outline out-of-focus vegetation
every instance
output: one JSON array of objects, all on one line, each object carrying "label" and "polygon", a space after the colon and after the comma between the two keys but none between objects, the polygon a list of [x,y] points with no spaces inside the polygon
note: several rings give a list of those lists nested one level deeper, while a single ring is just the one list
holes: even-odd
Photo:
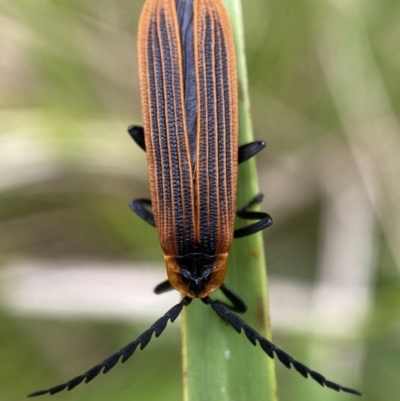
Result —
[{"label": "out-of-focus vegetation", "polygon": [[[335,381],[363,390],[367,401],[396,399],[400,391],[400,214],[400,53],[397,46],[400,32],[400,2],[393,0],[377,0],[368,2],[268,0],[249,0],[243,5],[253,122],[257,137],[268,141],[268,148],[257,159],[265,209],[274,217],[275,225],[264,234],[270,278],[274,343]],[[55,317],[11,308],[10,276],[16,284],[25,270],[14,267],[44,264],[58,266],[86,263],[112,266],[129,262],[132,270],[139,269],[143,261],[153,262],[163,269],[156,232],[129,211],[128,200],[149,195],[145,157],[125,133],[127,125],[141,122],[136,53],[136,31],[142,0],[41,0],[0,0],[0,292],[0,400],[20,400],[25,394],[66,380],[84,371],[136,337],[154,318],[126,321]],[[180,341],[176,323],[132,360],[86,386],[55,396],[60,400],[178,400],[181,396]],[[351,400],[351,396],[326,390],[277,365],[279,400]]]}]

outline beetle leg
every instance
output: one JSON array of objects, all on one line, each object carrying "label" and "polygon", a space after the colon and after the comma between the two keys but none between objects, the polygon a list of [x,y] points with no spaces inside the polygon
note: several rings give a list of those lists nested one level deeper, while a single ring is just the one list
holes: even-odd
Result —
[{"label": "beetle leg", "polygon": [[264,197],[262,193],[260,193],[255,196],[244,206],[237,210],[237,213],[236,213],[238,217],[247,218],[244,215],[250,208],[261,203],[262,203]]},{"label": "beetle leg", "polygon": [[246,161],[257,154],[258,153],[266,147],[266,142],[264,141],[255,141],[250,143],[242,145],[238,148],[238,163],[240,164]]},{"label": "beetle leg", "polygon": [[243,313],[247,311],[247,307],[243,300],[228,286],[224,283],[220,288],[222,292],[229,300],[232,304],[232,305],[225,304],[224,302],[219,301],[231,310],[236,312]]},{"label": "beetle leg", "polygon": [[144,135],[144,131],[143,127],[130,125],[128,128],[128,132],[131,137],[142,150],[146,151],[145,144]]},{"label": "beetle leg", "polygon": [[261,203],[263,198],[263,194],[258,194],[246,205],[238,210],[236,213],[237,217],[244,219],[253,220],[259,220],[258,222],[254,223],[242,228],[236,229],[234,232],[234,238],[239,238],[251,235],[268,227],[272,225],[273,221],[270,215],[264,212],[257,212],[249,211],[248,209],[257,204]]},{"label": "beetle leg", "polygon": [[154,288],[154,293],[159,294],[161,294],[169,291],[174,289],[170,283],[169,280],[165,280],[159,284]]},{"label": "beetle leg", "polygon": [[153,213],[145,206],[150,206],[151,208],[151,200],[147,199],[138,199],[136,200],[132,200],[129,205],[132,210],[140,217],[148,223],[154,227],[155,227],[155,222]]}]

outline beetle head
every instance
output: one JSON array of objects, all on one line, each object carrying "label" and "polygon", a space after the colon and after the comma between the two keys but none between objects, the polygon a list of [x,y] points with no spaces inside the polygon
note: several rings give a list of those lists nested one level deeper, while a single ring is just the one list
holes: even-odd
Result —
[{"label": "beetle head", "polygon": [[170,256],[164,255],[164,259],[166,263],[168,278],[172,286],[183,294],[192,298],[204,298],[217,289],[223,284],[225,276],[227,260],[227,253],[211,256],[201,253],[191,253],[184,256]]}]

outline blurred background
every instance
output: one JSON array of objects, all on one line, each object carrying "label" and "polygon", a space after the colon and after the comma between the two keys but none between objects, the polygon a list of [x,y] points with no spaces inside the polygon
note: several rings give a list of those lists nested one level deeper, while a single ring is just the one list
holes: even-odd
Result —
[{"label": "blurred background", "polygon": [[[129,200],[149,195],[145,155],[126,134],[127,125],[141,123],[136,47],[137,24],[143,0],[0,0],[0,401],[22,400],[27,393],[61,383],[88,369],[135,338],[180,298],[176,293],[155,296],[151,289],[166,277],[156,232],[128,209]],[[243,5],[253,123],[256,138],[266,140],[269,146],[257,159],[261,191],[266,195],[262,207],[274,217],[274,225],[264,233],[268,269],[274,342],[298,359],[337,382],[362,390],[366,401],[395,400],[400,392],[400,153],[399,109],[400,105],[400,2],[394,0],[342,1],[249,0]],[[181,400],[180,323],[169,326],[162,336],[128,362],[88,385],[57,395],[57,400],[147,400]],[[351,400],[352,396],[326,390],[277,364],[279,400]]]}]

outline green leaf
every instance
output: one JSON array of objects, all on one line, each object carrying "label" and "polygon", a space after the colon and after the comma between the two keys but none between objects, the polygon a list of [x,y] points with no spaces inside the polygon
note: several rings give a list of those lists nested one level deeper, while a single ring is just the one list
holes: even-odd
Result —
[{"label": "green leaf", "polygon": [[[244,334],[239,335],[219,318],[210,308],[196,300],[184,311],[182,323],[184,401],[265,400],[278,401],[277,397],[274,364],[259,346],[253,347]],[[258,234],[235,240],[230,252],[226,282],[241,296],[248,306],[248,310],[243,317],[245,321],[265,337],[271,338],[269,320],[266,273],[262,234]],[[235,39],[238,76],[239,108],[239,144],[253,141],[250,113],[241,5],[239,0],[223,0],[230,16]],[[238,206],[246,204],[258,191],[255,163],[253,158],[239,167]],[[241,222],[243,226],[249,222]],[[216,296],[221,297],[219,291]]]}]

